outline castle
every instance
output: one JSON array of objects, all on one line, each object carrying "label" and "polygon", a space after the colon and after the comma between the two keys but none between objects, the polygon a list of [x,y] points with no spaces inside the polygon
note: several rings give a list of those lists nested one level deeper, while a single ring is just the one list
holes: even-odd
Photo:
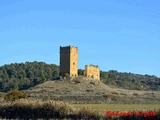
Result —
[{"label": "castle", "polygon": [[[78,75],[78,48],[73,46],[69,46],[61,47],[60,45],[60,76],[65,76],[67,74],[71,77],[77,77]],[[86,65],[85,67],[84,76],[88,78],[92,78],[98,80],[100,80],[100,70],[98,66],[92,65]]]}]

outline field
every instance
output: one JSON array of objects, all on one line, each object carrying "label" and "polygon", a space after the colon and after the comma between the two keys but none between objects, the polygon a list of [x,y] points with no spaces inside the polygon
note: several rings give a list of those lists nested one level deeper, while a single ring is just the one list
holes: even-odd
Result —
[{"label": "field", "polygon": [[[79,120],[83,119],[104,120],[109,120],[107,119],[114,120],[122,120],[126,119],[143,120],[147,118],[149,120],[159,120],[160,118],[160,109],[160,105],[153,104],[135,104],[137,105],[131,104],[133,105],[125,104],[68,104],[63,102],[53,101],[48,101],[44,102],[40,101],[32,101],[25,99],[20,100],[11,102],[4,102],[4,103],[0,105],[0,119],[67,119],[72,119]],[[119,114],[120,112],[124,114],[126,115],[119,116],[118,116],[114,114],[108,114],[108,111],[120,111],[114,113]],[[129,110],[133,114],[130,116],[128,116]],[[156,114],[150,114],[151,112],[153,113],[154,112]],[[140,113],[138,117],[137,113]],[[128,111],[127,116],[126,114]],[[122,111],[127,111],[125,112]],[[147,116],[144,115],[149,115]]]},{"label": "field", "polygon": [[92,108],[99,111],[104,111],[108,110],[113,111],[127,111],[132,110],[130,111],[137,110],[151,110],[160,109],[160,104],[72,104],[72,106],[78,109],[80,109],[86,107]]}]

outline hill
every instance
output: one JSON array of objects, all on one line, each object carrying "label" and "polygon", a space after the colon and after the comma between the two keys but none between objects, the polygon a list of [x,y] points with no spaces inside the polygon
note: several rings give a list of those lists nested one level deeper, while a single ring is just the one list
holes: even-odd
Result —
[{"label": "hill", "polygon": [[0,67],[0,91],[7,91],[16,89],[23,90],[27,89],[31,87],[44,82],[48,80],[52,80],[58,77],[59,75],[59,68],[58,66],[54,64],[50,64],[50,65],[43,62],[38,62],[34,61],[36,62],[17,63],[6,65]]},{"label": "hill", "polygon": [[28,98],[32,100],[43,100],[41,101],[51,100],[62,101],[70,103],[114,103],[133,104],[135,103],[148,104],[160,103],[160,93],[157,91],[151,91],[129,90],[117,88],[112,88],[100,81],[85,78],[81,76],[77,78],[72,78],[50,81],[45,82],[39,85],[37,85],[33,87],[26,91],[29,96]]},{"label": "hill", "polygon": [[153,90],[160,91],[160,78],[157,77],[153,75],[146,75],[148,74],[144,75],[137,74],[122,72],[118,72],[115,70],[111,70],[107,72],[101,71],[101,79],[105,84],[118,87],[121,88],[133,90]]},{"label": "hill", "polygon": [[[4,92],[16,89],[23,90],[25,90],[29,88],[47,81],[56,79],[59,75],[59,66],[58,66],[54,64],[47,64],[43,62],[38,62],[34,61],[36,62],[17,63],[6,65],[0,67],[0,91],[4,91]],[[126,73],[118,72],[114,70],[111,70],[107,72],[103,71],[100,72],[101,81],[106,84],[106,85],[111,86],[118,88],[122,88],[130,90],[151,90],[160,91],[160,78],[157,77],[153,75],[142,75],[130,73]],[[79,75],[83,75],[83,72],[84,70],[79,69],[78,72]]]}]

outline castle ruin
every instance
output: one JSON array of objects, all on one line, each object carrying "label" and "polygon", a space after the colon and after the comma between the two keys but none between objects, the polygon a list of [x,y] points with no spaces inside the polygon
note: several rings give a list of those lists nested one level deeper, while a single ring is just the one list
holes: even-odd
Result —
[{"label": "castle ruin", "polygon": [[84,76],[86,76],[88,78],[92,78],[96,80],[100,80],[100,70],[98,66],[92,65],[86,65],[85,67]]},{"label": "castle ruin", "polygon": [[[60,76],[66,76],[67,73],[70,77],[77,77],[78,75],[78,48],[73,46],[69,46],[63,47],[60,46]],[[85,67],[84,76],[88,78],[92,78],[96,80],[100,80],[100,70],[98,66],[92,65],[86,65]]]}]

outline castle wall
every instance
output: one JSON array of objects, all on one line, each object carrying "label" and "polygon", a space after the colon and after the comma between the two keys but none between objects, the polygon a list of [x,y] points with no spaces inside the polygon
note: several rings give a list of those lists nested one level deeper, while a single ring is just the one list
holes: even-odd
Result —
[{"label": "castle wall", "polygon": [[100,80],[100,70],[98,66],[90,65],[86,65],[85,67],[84,76],[89,77],[87,78],[92,78],[98,80]]}]

